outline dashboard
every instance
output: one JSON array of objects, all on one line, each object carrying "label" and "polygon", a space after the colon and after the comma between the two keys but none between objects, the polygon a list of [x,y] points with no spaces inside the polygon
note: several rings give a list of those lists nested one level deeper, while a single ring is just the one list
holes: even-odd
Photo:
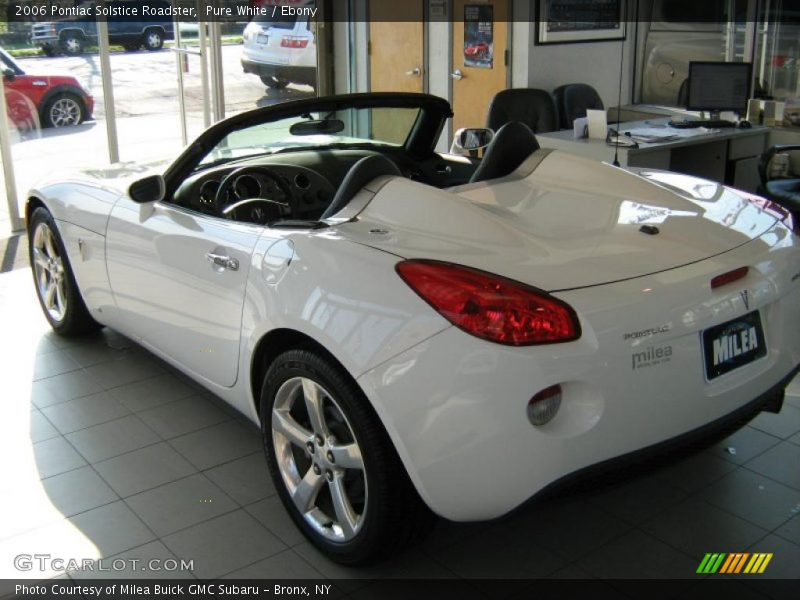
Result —
[{"label": "dashboard", "polygon": [[[198,212],[248,222],[266,224],[282,220],[317,221],[332,201],[338,188],[353,165],[361,159],[378,152],[359,149],[338,149],[334,150],[301,151],[239,160],[197,172],[186,179],[173,196],[173,203]],[[435,154],[427,160],[417,161],[410,158],[401,148],[394,152],[386,152],[387,157],[394,161],[406,177],[438,187],[447,187],[467,181],[477,162]]]}]

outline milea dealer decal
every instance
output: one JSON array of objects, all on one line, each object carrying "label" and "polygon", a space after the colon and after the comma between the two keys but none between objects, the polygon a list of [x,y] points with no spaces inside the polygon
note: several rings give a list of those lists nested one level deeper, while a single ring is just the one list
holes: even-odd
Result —
[{"label": "milea dealer decal", "polygon": [[672,346],[663,346],[659,347],[650,347],[640,352],[632,353],[632,370],[635,370],[668,362],[671,360],[672,352]]}]

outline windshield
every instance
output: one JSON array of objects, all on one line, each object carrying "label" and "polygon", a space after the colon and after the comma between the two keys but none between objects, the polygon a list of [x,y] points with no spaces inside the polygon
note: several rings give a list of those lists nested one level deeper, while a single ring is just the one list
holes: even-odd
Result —
[{"label": "windshield", "polygon": [[198,168],[205,167],[251,156],[312,149],[359,147],[366,145],[401,146],[405,143],[419,114],[419,108],[349,108],[336,111],[308,113],[304,115],[260,124],[232,132],[220,141],[199,163]]}]

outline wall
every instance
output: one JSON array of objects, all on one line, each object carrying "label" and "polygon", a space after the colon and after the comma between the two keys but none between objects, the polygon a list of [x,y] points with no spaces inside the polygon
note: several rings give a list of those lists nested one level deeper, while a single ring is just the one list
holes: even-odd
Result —
[{"label": "wall", "polygon": [[[623,44],[625,53],[622,74],[622,104],[628,104],[631,98],[631,68],[633,56],[632,34],[626,41],[594,42],[575,44],[564,44],[541,46],[530,47],[527,87],[544,89],[550,91],[562,85],[572,83],[585,83],[594,87],[598,92],[606,107],[617,106],[621,52]],[[629,28],[635,25],[629,22]]]}]

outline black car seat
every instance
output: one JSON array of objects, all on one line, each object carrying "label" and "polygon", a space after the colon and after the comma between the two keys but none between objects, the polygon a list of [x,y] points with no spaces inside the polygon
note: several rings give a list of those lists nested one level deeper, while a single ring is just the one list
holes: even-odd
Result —
[{"label": "black car seat", "polygon": [[502,126],[497,132],[487,148],[481,162],[470,179],[471,183],[504,177],[512,173],[534,152],[540,148],[534,134],[526,124],[520,122],[512,121]]},{"label": "black car seat", "polygon": [[344,208],[360,190],[375,179],[381,176],[402,176],[402,173],[395,163],[383,155],[373,155],[361,159],[352,166],[342,182],[331,203],[321,216],[321,220],[331,217]]}]

